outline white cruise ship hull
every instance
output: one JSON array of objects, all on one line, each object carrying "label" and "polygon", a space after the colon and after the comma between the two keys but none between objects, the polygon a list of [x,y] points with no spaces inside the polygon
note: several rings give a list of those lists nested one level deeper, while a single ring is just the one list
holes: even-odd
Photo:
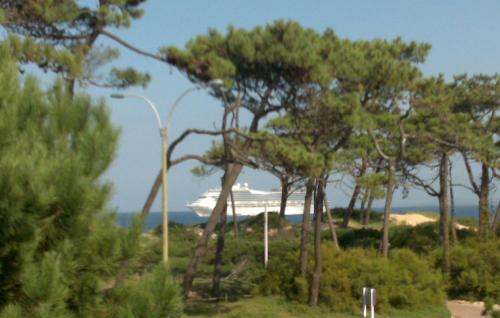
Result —
[{"label": "white cruise ship hull", "polygon": [[[237,215],[248,216],[254,216],[264,212],[266,207],[263,205],[258,206],[250,207],[240,207],[236,206],[235,209]],[[204,217],[208,217],[212,212],[215,205],[209,207],[205,206],[187,205],[198,215]],[[290,215],[303,214],[304,206],[298,206],[296,207],[287,207],[285,211],[285,215]],[[280,208],[279,205],[267,206],[267,212],[279,212]],[[230,201],[228,204],[227,214],[232,216],[233,212]]]},{"label": "white cruise ship hull", "polygon": [[[242,185],[236,184],[233,188],[233,192],[236,215],[249,216],[254,216],[264,212],[267,208],[267,212],[278,212],[280,209],[281,191],[273,191],[269,192],[250,189],[247,184]],[[210,216],[220,193],[220,189],[211,189],[203,194],[194,202],[187,205],[190,208],[198,215],[204,217]],[[291,215],[302,214],[304,209],[304,199],[305,193],[302,191],[298,191],[289,196],[285,212],[286,215]],[[232,215],[233,213],[231,201],[227,201],[227,214]]]}]

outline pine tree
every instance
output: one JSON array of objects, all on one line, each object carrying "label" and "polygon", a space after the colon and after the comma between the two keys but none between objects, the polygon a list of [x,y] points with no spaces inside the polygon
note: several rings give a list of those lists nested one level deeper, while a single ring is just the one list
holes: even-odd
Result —
[{"label": "pine tree", "polygon": [[[450,268],[449,260],[450,208],[450,169],[449,165],[450,157],[457,151],[464,148],[469,142],[467,136],[470,132],[470,126],[464,117],[452,111],[455,100],[453,89],[440,78],[431,78],[421,82],[415,91],[411,104],[414,114],[411,119],[411,124],[407,132],[412,137],[412,141],[407,150],[409,154],[406,159],[406,165],[403,169],[405,177],[418,186],[422,188],[430,195],[438,199],[440,215],[440,234],[443,251],[443,260],[442,267],[444,272],[448,272]],[[434,164],[435,177],[427,181],[416,173],[412,172],[407,168],[422,165]],[[436,180],[440,181],[437,186],[432,185]]]},{"label": "pine tree", "polygon": [[[494,169],[498,168],[500,158],[499,153],[498,135],[500,124],[500,120],[497,114],[500,105],[498,97],[500,92],[500,75],[494,75],[490,76],[484,75],[477,75],[469,77],[466,75],[456,76],[453,86],[457,96],[457,100],[454,111],[466,116],[473,128],[470,132],[469,137],[470,141],[468,147],[462,153],[472,192],[477,195],[478,199],[479,213],[479,233],[482,238],[487,237],[490,231],[490,221],[489,198],[491,175],[490,169]],[[480,164],[481,170],[477,179],[472,170],[470,162],[471,158]]]},{"label": "pine tree", "polygon": [[[264,27],[257,27],[251,30],[246,30],[230,27],[227,34],[223,35],[215,30],[210,30],[208,35],[199,36],[188,43],[185,49],[165,48],[160,51],[169,63],[177,67],[196,83],[205,82],[215,78],[222,78],[226,80],[226,93],[229,100],[241,99],[241,107],[249,111],[252,117],[247,129],[250,134],[258,132],[260,123],[270,114],[284,109],[293,102],[297,94],[297,88],[312,81],[324,82],[331,78],[330,67],[324,64],[331,57],[327,49],[336,45],[338,40],[332,31],[325,32],[324,38],[329,38],[322,42],[322,36],[313,30],[302,28],[298,23],[278,21]],[[194,254],[184,279],[185,294],[190,288],[199,264],[204,255],[210,233],[212,232],[226,202],[231,188],[243,166],[239,163],[230,163],[221,193]],[[252,143],[248,139],[243,150],[248,151]],[[223,97],[215,92],[215,96],[222,100]]]},{"label": "pine tree", "polygon": [[94,5],[75,0],[44,0],[40,1],[28,0],[2,0],[0,4],[0,8],[3,18],[0,23],[9,33],[8,41],[13,48],[13,52],[21,63],[34,63],[45,71],[51,71],[64,76],[72,88],[77,80],[82,85],[90,84],[107,87],[125,88],[132,85],[146,85],[150,79],[149,75],[140,72],[130,67],[123,69],[112,67],[108,75],[99,74],[98,69],[118,57],[120,51],[104,46],[97,46],[96,42],[99,36],[110,36],[108,28],[123,28],[130,27],[132,21],[143,16],[143,11],[138,7],[146,0],[113,0],[99,1]]},{"label": "pine tree", "polygon": [[[103,101],[95,102],[88,95],[71,93],[60,80],[49,91],[43,91],[37,79],[29,75],[22,83],[19,78],[18,65],[11,56],[11,48],[3,45],[0,52],[0,317],[78,317],[99,316],[99,309],[110,301],[102,287],[103,282],[112,281],[118,284],[136,258],[142,226],[138,220],[131,230],[121,228],[117,225],[115,217],[107,208],[112,188],[102,177],[115,156],[118,134],[118,130],[110,122],[108,109]],[[171,302],[181,301],[174,297]],[[167,288],[176,288],[174,283]]]}]

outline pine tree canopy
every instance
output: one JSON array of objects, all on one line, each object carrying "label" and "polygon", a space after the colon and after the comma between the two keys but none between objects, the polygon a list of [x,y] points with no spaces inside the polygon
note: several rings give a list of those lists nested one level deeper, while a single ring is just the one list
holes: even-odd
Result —
[{"label": "pine tree canopy", "polygon": [[[39,82],[33,75],[20,80],[17,64],[11,54],[12,48],[1,45],[0,53],[0,317],[111,317],[132,304],[133,299],[110,306],[114,301],[101,291],[103,282],[121,275],[129,269],[123,265],[131,263],[137,253],[143,223],[137,221],[131,229],[118,227],[115,217],[107,208],[112,188],[102,177],[115,157],[119,132],[110,122],[109,112],[103,101],[97,102],[85,94],[71,94],[64,83],[58,81],[47,91],[42,90]],[[152,310],[158,318],[179,310],[178,288],[173,282],[167,281],[168,273],[163,268],[147,275],[149,281],[129,287],[131,295],[144,298],[156,289],[172,298],[168,305],[152,307],[143,301],[142,309]],[[159,279],[164,283],[161,288],[151,282]]]},{"label": "pine tree canopy", "polygon": [[91,84],[101,86],[123,88],[133,85],[146,85],[150,79],[149,75],[138,71],[132,68],[119,69],[113,68],[108,75],[98,74],[98,68],[118,57],[118,51],[95,43],[100,34],[109,27],[120,28],[129,27],[132,21],[142,17],[143,11],[138,7],[146,0],[114,0],[100,1],[96,6],[84,1],[70,0],[45,0],[41,1],[7,0],[0,2],[0,23],[9,33],[8,40],[15,49],[14,52],[21,63],[34,63],[46,71],[52,71],[63,75],[69,80],[80,80],[81,84]]}]

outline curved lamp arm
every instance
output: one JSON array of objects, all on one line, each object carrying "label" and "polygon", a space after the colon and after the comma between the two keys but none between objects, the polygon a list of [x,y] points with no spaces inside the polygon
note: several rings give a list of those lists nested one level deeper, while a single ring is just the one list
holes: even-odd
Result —
[{"label": "curved lamp arm", "polygon": [[170,127],[170,124],[173,113],[177,107],[180,101],[187,95],[192,92],[200,89],[202,87],[198,86],[194,86],[186,90],[181,94],[179,95],[170,108],[169,112],[167,116],[167,121],[166,126],[167,128]]},{"label": "curved lamp arm", "polygon": [[111,94],[110,96],[113,98],[119,99],[128,98],[136,98],[145,101],[153,112],[156,118],[159,129],[163,129],[163,125],[157,108],[151,100],[147,97],[142,95],[134,94]]},{"label": "curved lamp arm", "polygon": [[197,85],[186,90],[181,94],[179,96],[173,103],[167,116],[167,129],[170,125],[170,124],[173,114],[179,103],[185,96],[192,92],[200,89],[206,87],[211,87],[213,88],[222,87],[224,83],[223,80],[219,79],[213,79],[203,85]]},{"label": "curved lamp arm", "polygon": [[127,98],[136,98],[141,99],[147,103],[155,115],[160,130],[163,128],[168,128],[170,124],[171,118],[180,101],[187,95],[192,92],[200,89],[203,87],[210,87],[214,88],[223,86],[223,81],[220,79],[215,79],[208,82],[202,86],[198,85],[190,88],[185,91],[181,94],[179,96],[174,102],[171,107],[167,117],[167,121],[166,126],[163,126],[157,107],[154,104],[149,98],[143,95],[135,94],[111,94],[110,97],[120,99]]}]

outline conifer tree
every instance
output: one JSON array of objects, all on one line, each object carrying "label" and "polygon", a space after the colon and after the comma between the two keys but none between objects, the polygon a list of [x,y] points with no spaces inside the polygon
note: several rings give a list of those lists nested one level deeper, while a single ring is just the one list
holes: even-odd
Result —
[{"label": "conifer tree", "polygon": [[[187,74],[190,79],[197,83],[204,82],[214,78],[226,78],[226,93],[230,101],[237,97],[241,95],[241,107],[247,109],[253,116],[247,127],[250,134],[257,132],[261,121],[271,113],[277,112],[294,103],[299,87],[312,81],[323,82],[330,78],[330,68],[323,63],[333,54],[322,42],[322,37],[311,29],[304,29],[297,23],[279,21],[264,27],[257,27],[249,31],[230,27],[225,36],[214,30],[210,30],[208,35],[200,36],[189,42],[185,50],[174,48],[166,48],[162,50],[168,62]],[[239,163],[230,163],[224,186],[191,261],[184,279],[185,294],[190,288],[199,263],[205,252],[208,239],[225,204],[231,188],[243,166]],[[327,32],[323,37],[329,37],[328,43],[329,47],[336,46],[337,39],[333,32]],[[248,140],[242,150],[249,151],[252,142]]]},{"label": "conifer tree", "polygon": [[[407,166],[424,163],[435,162],[433,169],[437,171],[436,176],[429,181],[404,168],[406,177],[412,182],[426,191],[429,195],[438,198],[440,217],[440,234],[443,251],[443,260],[442,267],[444,272],[448,272],[450,268],[449,254],[450,214],[450,157],[457,151],[464,148],[470,141],[466,139],[470,131],[470,126],[464,116],[453,112],[455,97],[451,88],[446,84],[442,78],[432,78],[419,83],[411,103],[415,113],[411,120],[411,126],[408,130],[408,134],[412,136],[412,142],[407,151],[412,154],[407,157]],[[432,185],[437,180],[438,186]]]},{"label": "conifer tree", "polygon": [[99,36],[114,36],[109,32],[109,28],[120,28],[129,27],[132,21],[143,16],[143,11],[138,7],[146,0],[101,0],[94,4],[73,0],[44,0],[40,1],[28,0],[2,0],[0,6],[3,17],[0,23],[9,33],[9,41],[17,58],[23,63],[34,63],[44,70],[61,74],[69,83],[72,88],[77,80],[83,85],[89,84],[106,87],[125,88],[132,85],[145,85],[150,79],[149,75],[140,72],[130,67],[122,69],[113,67],[108,75],[99,74],[97,69],[118,57],[120,51],[103,46],[97,46],[96,42]]},{"label": "conifer tree", "polygon": [[301,241],[299,261],[300,275],[304,278],[307,273],[309,234],[309,217],[310,199],[314,200],[314,248],[315,264],[310,285],[310,291],[309,304],[314,306],[318,304],[319,290],[321,276],[321,226],[324,203],[324,193],[326,186],[326,179],[333,167],[338,151],[344,147],[349,139],[351,130],[357,109],[357,105],[353,96],[338,96],[334,91],[318,86],[314,89],[309,87],[306,93],[301,96],[298,103],[292,108],[288,108],[288,113],[282,117],[274,119],[270,122],[275,134],[288,144],[282,155],[288,156],[290,162],[296,161],[296,169],[308,178],[306,186],[306,194],[302,227],[301,232]]},{"label": "conifer tree", "polygon": [[380,40],[353,42],[351,51],[352,57],[358,60],[345,70],[345,77],[340,81],[341,89],[358,93],[359,103],[361,104],[358,123],[355,128],[356,132],[370,135],[379,155],[385,162],[387,175],[383,233],[381,241],[381,251],[384,256],[388,256],[389,242],[389,219],[393,193],[396,185],[396,172],[403,157],[407,139],[404,132],[404,127],[407,116],[405,109],[415,85],[421,77],[421,73],[416,64],[424,62],[430,48],[428,44],[404,43],[399,39],[391,41]]},{"label": "conifer tree", "polygon": [[[111,300],[103,290],[103,282],[113,281],[119,284],[121,276],[132,270],[130,266],[136,259],[142,226],[138,221],[130,230],[121,228],[116,223],[115,217],[107,207],[112,187],[102,177],[115,156],[118,134],[118,130],[110,122],[108,110],[103,101],[97,102],[83,94],[72,94],[60,80],[49,91],[43,91],[36,78],[29,76],[22,83],[19,79],[18,67],[11,55],[11,48],[4,45],[0,47],[0,284],[0,317],[109,317],[100,313]],[[148,284],[137,291],[144,294],[151,291]],[[181,301],[173,292],[172,304]],[[177,287],[173,283],[166,287],[174,291]],[[146,309],[152,304],[144,303]],[[118,287],[111,284],[111,289]]]},{"label": "conifer tree", "polygon": [[[489,76],[485,75],[477,75],[470,77],[466,75],[456,77],[453,86],[457,95],[457,103],[453,111],[466,115],[472,127],[469,138],[474,140],[470,142],[468,149],[462,152],[467,173],[469,178],[470,188],[474,194],[478,196],[479,216],[479,233],[482,238],[487,237],[490,231],[490,220],[489,199],[490,185],[492,178],[490,170],[498,167],[499,155],[498,134],[500,130],[500,120],[497,114],[500,105],[499,101],[500,85],[500,77],[496,75]],[[478,179],[474,174],[469,160],[474,159],[480,166],[481,171]]]}]

